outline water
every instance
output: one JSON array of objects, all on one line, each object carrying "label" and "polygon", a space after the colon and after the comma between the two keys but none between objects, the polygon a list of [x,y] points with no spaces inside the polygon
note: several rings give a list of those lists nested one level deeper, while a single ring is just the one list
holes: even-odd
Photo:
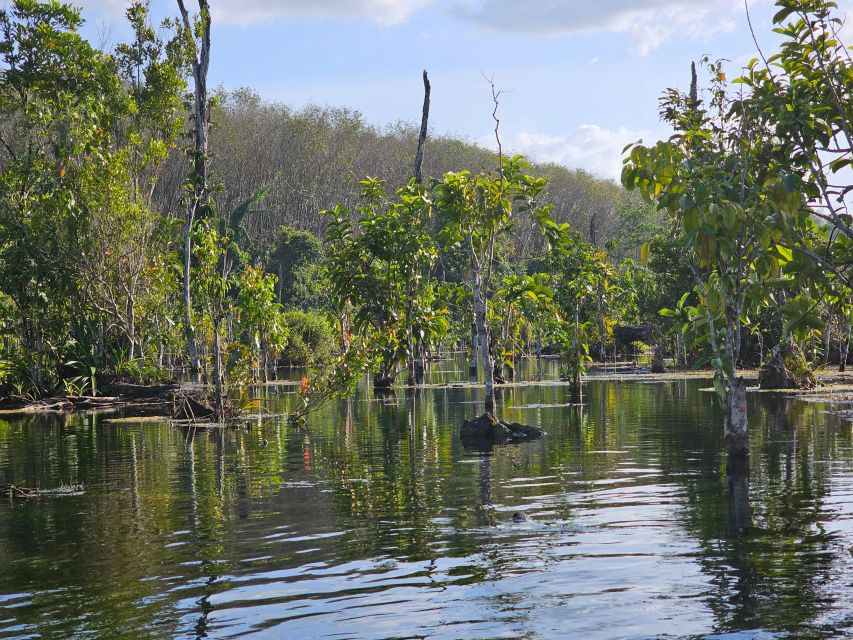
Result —
[{"label": "water", "polygon": [[[0,420],[0,484],[46,487],[83,483],[85,494],[0,504],[0,638],[853,638],[853,441],[850,424],[826,413],[827,407],[764,394],[751,395],[752,465],[750,482],[728,488],[718,414],[702,380],[654,383],[626,381],[591,381],[582,407],[572,406],[565,387],[544,385],[504,389],[500,401],[506,418],[540,426],[549,432],[541,442],[466,452],[457,435],[462,419],[476,414],[479,389],[443,387],[399,392],[390,400],[378,401],[361,394],[318,413],[301,430],[267,419],[238,432],[186,434],[161,422],[107,423],[108,415]],[[266,388],[267,406],[278,411],[293,400],[292,387]],[[463,379],[465,363],[437,363],[435,378]]]}]

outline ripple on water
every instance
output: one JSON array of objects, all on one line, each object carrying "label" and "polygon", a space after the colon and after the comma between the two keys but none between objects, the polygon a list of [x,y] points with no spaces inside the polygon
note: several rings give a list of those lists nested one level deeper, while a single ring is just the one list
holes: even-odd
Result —
[{"label": "ripple on water", "polygon": [[[591,380],[582,406],[573,406],[564,385],[501,388],[502,401],[520,411],[538,410],[549,435],[533,444],[466,452],[457,431],[481,391],[466,385],[396,393],[391,402],[374,402],[361,390],[355,402],[334,404],[311,418],[308,429],[294,429],[270,418],[247,432],[196,435],[192,441],[156,421],[114,426],[86,417],[67,427],[47,417],[18,426],[0,420],[0,476],[47,487],[81,481],[88,491],[71,499],[0,506],[0,637],[183,638],[674,638],[739,639],[851,637],[853,625],[853,432],[817,407],[789,402],[781,429],[771,399],[750,398],[754,447],[747,505],[729,489],[716,409],[698,390],[707,380],[650,385]],[[269,410],[284,414],[291,399],[271,397]],[[735,524],[745,508],[751,519],[745,530]],[[75,438],[62,438],[63,429],[73,429]]]}]

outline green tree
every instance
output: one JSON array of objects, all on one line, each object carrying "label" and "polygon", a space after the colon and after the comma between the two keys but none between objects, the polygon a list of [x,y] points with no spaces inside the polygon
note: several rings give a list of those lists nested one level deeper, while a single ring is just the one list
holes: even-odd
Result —
[{"label": "green tree", "polygon": [[278,279],[277,287],[278,301],[285,306],[306,301],[299,299],[305,284],[305,275],[309,273],[314,276],[318,275],[313,267],[323,260],[323,247],[318,237],[311,232],[284,225],[280,229],[267,258],[264,262],[266,271],[277,275]]},{"label": "green tree", "polygon": [[128,104],[128,114],[115,129],[113,152],[103,171],[91,173],[94,186],[88,193],[92,198],[86,203],[91,211],[91,222],[87,230],[89,250],[80,253],[81,286],[89,304],[106,317],[126,338],[127,359],[131,361],[142,355],[147,337],[162,343],[164,285],[175,285],[169,266],[174,262],[175,225],[152,207],[153,197],[170,152],[181,134],[184,119],[183,98],[186,86],[179,34],[168,21],[162,33],[151,27],[147,3],[133,2],[126,13],[134,35],[132,42],[117,45],[113,58]]},{"label": "green tree", "polygon": [[435,204],[442,222],[441,237],[447,245],[464,248],[469,262],[474,312],[479,341],[480,366],[485,378],[485,414],[495,418],[494,363],[489,347],[488,317],[490,300],[494,292],[491,287],[495,263],[495,250],[500,238],[509,233],[516,221],[513,216],[528,214],[542,225],[547,217],[550,207],[537,207],[536,198],[546,185],[545,179],[529,176],[525,172],[529,165],[521,156],[504,159],[497,174],[485,173],[475,174],[465,171],[445,174],[434,186]]},{"label": "green tree", "polygon": [[630,189],[638,189],[645,198],[656,201],[680,223],[683,241],[692,255],[694,276],[704,315],[702,321],[712,349],[716,388],[722,402],[725,439],[730,453],[746,454],[748,450],[745,382],[737,374],[743,328],[766,293],[766,287],[779,277],[789,255],[779,248],[785,225],[802,227],[809,223],[802,196],[785,167],[777,161],[773,133],[767,130],[761,116],[747,101],[729,99],[721,64],[711,64],[712,81],[708,108],[703,108],[694,87],[689,96],[670,89],[662,101],[662,116],[677,131],[671,139],[648,148],[640,144],[632,146],[623,171],[623,183]]},{"label": "green tree", "polygon": [[407,362],[411,383],[417,379],[416,362],[430,345],[436,343],[447,331],[446,309],[437,296],[436,285],[429,275],[437,257],[435,242],[430,232],[432,205],[424,186],[413,181],[398,191],[394,200],[387,198],[381,181],[370,178],[361,182],[362,196],[355,224],[351,211],[340,205],[325,213],[331,218],[327,232],[327,267],[345,342],[350,332],[359,336],[371,347],[375,356],[374,387],[389,388],[400,371],[402,362]]},{"label": "green tree", "polygon": [[783,37],[779,50],[768,58],[752,59],[740,81],[749,91],[748,103],[778,139],[773,159],[793,172],[788,181],[802,191],[811,206],[811,215],[830,226],[829,251],[819,253],[813,250],[809,227],[787,224],[786,228],[796,250],[807,254],[836,276],[841,277],[852,248],[853,230],[850,225],[847,196],[853,188],[848,175],[853,162],[853,69],[849,53],[839,34],[843,21],[837,13],[837,3],[824,0],[778,0],[774,31]]},{"label": "green tree", "polygon": [[622,292],[619,283],[618,273],[611,265],[608,254],[585,242],[565,228],[562,232],[560,242],[556,243],[547,261],[547,270],[554,275],[554,300],[557,311],[551,334],[563,350],[566,366],[565,377],[570,380],[575,391],[580,392],[585,367],[590,361],[590,344],[597,339],[602,352],[607,341],[616,302]]},{"label": "green tree", "polygon": [[86,312],[76,275],[79,257],[89,250],[83,239],[92,219],[91,203],[98,199],[96,191],[115,165],[113,133],[119,121],[134,109],[110,58],[95,49],[77,33],[82,21],[78,10],[66,4],[19,0],[8,10],[0,11],[0,66],[0,116],[4,121],[0,138],[5,156],[0,178],[0,287],[14,302],[19,324],[19,356],[28,385],[38,394],[48,393],[56,384],[57,372],[83,326]]},{"label": "green tree", "polygon": [[224,421],[226,416],[225,395],[225,384],[223,355],[227,337],[224,333],[226,329],[226,322],[232,313],[233,301],[230,292],[233,263],[229,255],[230,239],[219,232],[212,220],[202,220],[195,226],[192,240],[194,268],[192,281],[194,297],[192,303],[194,307],[203,311],[202,319],[207,325],[213,362],[213,406],[215,417],[219,422]]},{"label": "green tree", "polygon": [[252,356],[253,368],[261,373],[263,381],[267,381],[270,369],[285,347],[287,340],[287,328],[280,304],[276,302],[275,286],[276,276],[264,273],[262,269],[246,265],[240,273],[237,279],[238,300],[237,313],[238,317],[237,328],[244,344],[248,346]]},{"label": "green tree", "polygon": [[[785,243],[793,250],[798,282],[811,282],[837,302],[844,301],[837,292],[850,287],[849,268],[853,254],[853,230],[848,206],[851,187],[849,175],[853,162],[853,67],[849,53],[840,36],[842,22],[836,3],[823,0],[778,0],[774,31],[783,37],[778,50],[770,56],[753,59],[740,80],[749,93],[745,102],[760,115],[766,126],[777,138],[774,161],[787,168],[789,188],[798,190],[809,206],[810,220],[819,224],[793,224],[784,217]],[[777,339],[771,364],[783,379],[789,376],[787,369],[801,368],[802,360],[787,328],[818,328],[814,311],[818,304],[799,288],[787,300],[783,293],[776,302],[783,303],[783,314],[777,314]],[[824,294],[814,291],[812,297]]]}]

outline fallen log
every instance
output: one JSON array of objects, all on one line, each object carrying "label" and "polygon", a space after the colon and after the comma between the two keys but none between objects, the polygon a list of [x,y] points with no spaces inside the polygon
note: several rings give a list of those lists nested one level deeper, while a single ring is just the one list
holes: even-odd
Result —
[{"label": "fallen log", "polygon": [[166,401],[171,400],[174,395],[180,388],[180,384],[168,383],[146,385],[118,382],[114,382],[110,387],[111,392],[123,398],[135,400],[161,400]]},{"label": "fallen log", "polygon": [[9,396],[7,397],[0,398],[0,410],[14,410],[23,409],[32,402],[20,396]]},{"label": "fallen log", "polygon": [[84,490],[83,484],[76,484],[74,485],[66,485],[51,489],[39,489],[15,486],[16,485],[0,485],[0,498],[19,499],[28,499],[37,498],[42,495],[57,496],[67,496],[80,495]]},{"label": "fallen log", "polygon": [[0,487],[0,498],[21,499],[26,499],[38,497],[38,492],[35,490],[23,487],[17,487],[14,485],[5,485]]},{"label": "fallen log", "polygon": [[138,385],[126,383],[113,383],[109,388],[113,395],[107,396],[81,396],[71,395],[51,397],[38,400],[32,400],[18,396],[12,396],[0,398],[0,411],[9,412],[33,413],[42,412],[60,412],[78,410],[84,410],[113,407],[129,403],[158,403],[171,402],[180,391],[181,387],[177,384]]}]

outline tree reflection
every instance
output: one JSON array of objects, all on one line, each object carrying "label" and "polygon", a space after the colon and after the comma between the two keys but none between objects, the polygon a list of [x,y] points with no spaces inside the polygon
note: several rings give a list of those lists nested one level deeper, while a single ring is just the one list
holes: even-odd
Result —
[{"label": "tree reflection", "polygon": [[729,454],[727,458],[726,471],[726,503],[728,515],[728,526],[733,535],[740,535],[746,533],[752,526],[752,512],[750,503],[749,484],[749,460],[748,455]]},{"label": "tree reflection", "polygon": [[[302,429],[260,420],[248,430],[187,436],[161,423],[114,425],[92,418],[30,418],[14,423],[0,420],[0,482],[52,486],[65,482],[84,482],[88,492],[79,499],[0,507],[0,554],[9,561],[0,568],[0,594],[56,589],[56,595],[14,610],[15,623],[59,638],[125,628],[114,637],[134,637],[144,619],[159,619],[161,636],[212,634],[216,598],[249,572],[287,574],[303,567],[387,561],[421,563],[429,584],[441,586],[445,561],[464,558],[470,584],[529,567],[524,552],[512,548],[501,514],[524,508],[534,514],[536,550],[544,573],[548,563],[565,562],[567,540],[604,509],[612,486],[629,504],[646,490],[672,490],[676,502],[670,520],[656,524],[677,536],[686,532],[698,550],[694,561],[705,576],[696,605],[713,612],[717,631],[764,629],[796,630],[811,623],[839,597],[830,584],[839,550],[831,529],[829,461],[844,459],[852,449],[850,429],[839,429],[811,405],[766,394],[751,399],[752,457],[747,466],[724,456],[718,411],[711,394],[697,391],[703,383],[648,384],[592,381],[585,386],[585,406],[571,406],[567,388],[559,386],[508,387],[501,393],[513,420],[541,425],[548,435],[537,443],[472,451],[463,449],[457,428],[478,400],[479,391],[468,386],[402,390],[380,402],[363,393],[318,412]],[[603,520],[587,539],[624,533]],[[61,611],[63,622],[46,631],[45,613]],[[455,365],[464,377],[465,362]]]}]

